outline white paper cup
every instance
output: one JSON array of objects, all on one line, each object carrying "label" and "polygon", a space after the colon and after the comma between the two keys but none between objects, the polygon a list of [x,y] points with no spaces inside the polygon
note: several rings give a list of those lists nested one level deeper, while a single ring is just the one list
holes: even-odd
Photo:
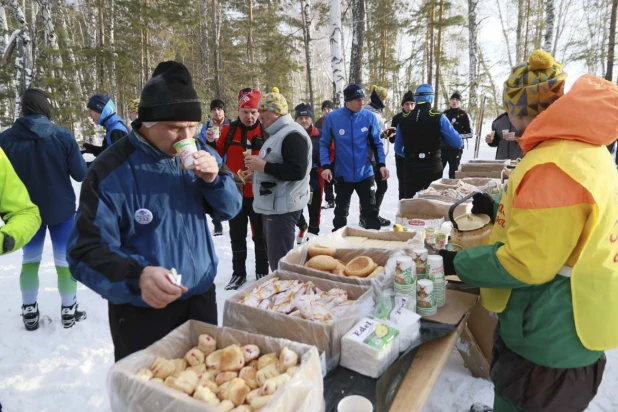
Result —
[{"label": "white paper cup", "polygon": [[195,140],[191,138],[179,141],[173,145],[174,148],[180,157],[185,169],[190,170],[194,168],[194,162],[193,153],[197,153],[197,149]]},{"label": "white paper cup", "polygon": [[213,139],[218,140],[220,136],[220,130],[218,126],[212,126],[211,129],[213,133]]},{"label": "white paper cup", "polygon": [[371,402],[367,398],[357,395],[352,395],[344,398],[338,403],[337,410],[339,412],[373,412],[373,406]]}]

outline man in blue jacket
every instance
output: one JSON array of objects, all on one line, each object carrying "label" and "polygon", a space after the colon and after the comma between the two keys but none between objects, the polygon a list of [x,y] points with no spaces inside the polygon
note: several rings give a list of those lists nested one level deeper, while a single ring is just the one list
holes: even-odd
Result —
[{"label": "man in blue jacket", "polygon": [[[351,84],[344,91],[345,107],[335,110],[325,118],[320,141],[320,158],[323,170],[322,177],[327,181],[334,180],[336,193],[335,207],[333,225],[335,230],[347,225],[347,218],[352,194],[355,190],[359,197],[361,211],[360,224],[368,229],[380,229],[381,225],[378,216],[375,195],[375,179],[388,179],[390,173],[385,166],[385,156],[380,136],[381,130],[376,116],[363,108],[365,96],[364,90],[358,84]],[[373,166],[371,160],[371,152],[375,157],[381,176],[374,176]],[[335,163],[331,164],[329,153],[333,139],[335,143]]]},{"label": "man in blue jacket", "polygon": [[87,104],[88,114],[95,124],[103,126],[106,132],[101,148],[87,143],[84,146],[88,152],[98,156],[104,150],[128,134],[128,131],[121,117],[116,112],[116,107],[112,99],[108,96],[104,94],[96,94],[91,96]]},{"label": "man in blue jacket", "polygon": [[[214,280],[218,262],[206,215],[223,221],[235,216],[240,210],[241,198],[229,172],[221,171],[221,159],[214,150],[198,142],[198,151],[193,154],[195,169],[185,171],[173,146],[176,142],[195,137],[197,124],[201,119],[201,103],[193,87],[191,76],[186,67],[179,62],[168,61],[159,64],[142,91],[137,120],[133,122],[133,132],[106,150],[92,166],[82,186],[75,227],[70,236],[68,250],[69,264],[74,277],[109,301],[109,319],[116,360],[149,346],[189,319],[217,324],[217,310]],[[173,267],[182,277],[181,284],[172,283],[168,276]]]},{"label": "man in blue jacket", "polygon": [[13,165],[17,174],[26,187],[33,203],[38,206],[42,222],[35,235],[23,248],[23,260],[20,278],[20,287],[22,295],[22,319],[27,330],[32,331],[38,329],[40,313],[37,302],[39,286],[39,272],[47,229],[51,237],[59,290],[61,298],[61,317],[64,328],[72,327],[76,322],[86,318],[86,313],[79,310],[76,301],[76,283],[70,273],[66,257],[68,235],[74,224],[76,198],[71,179],[81,182],[86,175],[86,165],[74,137],[71,132],[51,122],[52,108],[49,98],[45,92],[37,89],[27,89],[21,99],[23,117],[18,118],[12,126],[0,135],[0,145]]},{"label": "man in blue jacket", "polygon": [[397,128],[395,142],[395,153],[403,153],[405,161],[405,171],[404,180],[405,198],[413,198],[416,193],[427,188],[434,181],[442,177],[443,170],[441,152],[440,148],[443,140],[451,147],[459,149],[463,147],[463,140],[446,116],[439,112],[435,112],[431,109],[434,99],[434,91],[432,86],[428,84],[422,84],[417,89],[415,93],[416,106],[409,115],[401,119]]}]

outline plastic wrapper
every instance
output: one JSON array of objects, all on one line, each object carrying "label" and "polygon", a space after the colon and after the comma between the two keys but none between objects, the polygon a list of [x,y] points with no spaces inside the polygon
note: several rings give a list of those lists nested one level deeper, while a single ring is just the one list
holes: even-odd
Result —
[{"label": "plastic wrapper", "polygon": [[313,347],[299,343],[211,325],[196,321],[188,321],[157,342],[146,349],[133,354],[115,364],[109,372],[107,382],[111,408],[115,412],[129,411],[134,412],[217,412],[219,411],[183,393],[156,382],[142,380],[136,374],[141,368],[149,368],[156,357],[162,357],[167,359],[182,358],[186,352],[197,344],[199,335],[208,334],[215,338],[220,348],[235,344],[241,345],[255,344],[265,353],[275,352],[280,353],[285,346],[298,353],[300,358],[300,367],[298,371],[286,385],[284,389],[276,392],[263,411],[282,412],[324,412],[323,382],[318,351]]},{"label": "plastic wrapper", "polygon": [[[451,206],[455,201],[453,200],[448,201],[429,199],[422,199],[416,198],[414,199],[403,199],[399,201],[399,209],[397,214],[397,218],[420,219],[448,219],[449,210]],[[454,212],[454,217],[464,214],[469,213],[471,209],[471,203],[465,203],[458,206]]]},{"label": "plastic wrapper", "polygon": [[[372,287],[374,291],[374,296],[377,298],[383,289],[387,288],[393,281],[392,272],[386,272],[373,278],[349,277],[342,275],[337,275],[305,267],[304,265],[308,258],[308,250],[309,246],[303,246],[292,250],[283,258],[279,261],[279,269],[343,284],[347,284]],[[328,243],[323,242],[319,242],[320,245],[336,248],[335,259],[339,259],[346,263],[359,256],[365,256],[369,257],[380,266],[385,267],[390,258],[401,253],[401,249],[388,249],[338,248]]]},{"label": "plastic wrapper", "polygon": [[371,317],[399,330],[399,353],[406,351],[420,336],[420,322],[421,316],[405,308],[406,304],[406,299],[401,297],[397,297],[389,293],[380,297],[376,305],[376,311]]},{"label": "plastic wrapper", "polygon": [[[341,352],[341,337],[350,330],[359,319],[370,314],[373,309],[373,298],[371,286],[365,286],[332,282],[328,280],[298,274],[287,271],[279,270],[245,287],[236,294],[226,300],[224,311],[223,325],[245,331],[263,334],[269,336],[284,338],[316,346],[320,353],[324,352],[326,357],[326,365],[328,372],[338,365]],[[325,323],[307,320],[294,313],[289,315],[272,311],[265,310],[241,304],[240,301],[256,287],[270,280],[275,277],[284,280],[298,280],[303,283],[311,281],[321,290],[327,292],[333,289],[342,289],[353,303],[349,304],[349,309],[340,311],[341,316]]]}]

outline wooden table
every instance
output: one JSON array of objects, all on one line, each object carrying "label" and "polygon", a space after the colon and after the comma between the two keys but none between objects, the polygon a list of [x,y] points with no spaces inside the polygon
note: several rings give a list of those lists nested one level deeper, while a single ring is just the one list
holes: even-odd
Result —
[{"label": "wooden table", "polygon": [[426,402],[436,383],[438,378],[466,324],[468,314],[460,323],[457,328],[448,335],[438,339],[425,343],[420,347],[408,372],[403,380],[393,403],[390,409],[391,412],[420,412]]}]

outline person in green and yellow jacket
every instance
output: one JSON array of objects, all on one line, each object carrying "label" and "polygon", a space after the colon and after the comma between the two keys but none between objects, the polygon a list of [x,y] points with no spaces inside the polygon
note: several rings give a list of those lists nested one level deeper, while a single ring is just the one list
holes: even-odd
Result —
[{"label": "person in green and yellow jacket", "polygon": [[38,207],[31,202],[27,189],[17,175],[12,166],[9,160],[2,149],[0,149],[0,217],[5,224],[4,226],[0,227],[0,255],[8,254],[19,249],[30,241],[41,225],[41,219]]},{"label": "person in green and yellow jacket", "polygon": [[[605,146],[618,138],[618,86],[588,74],[577,80],[570,91],[563,96],[565,74],[549,53],[535,50],[528,62],[515,67],[504,87],[504,104],[511,123],[523,134],[519,142],[525,155],[512,174],[497,205],[485,194],[475,194],[472,212],[491,215],[494,223],[489,245],[464,250],[457,253],[443,251],[445,271],[456,274],[465,282],[481,288],[481,302],[487,310],[497,313],[500,322],[495,334],[491,373],[495,389],[494,411],[576,412],[584,411],[597,392],[605,367],[604,351],[618,346],[618,185],[618,173]],[[582,107],[595,114],[594,118],[582,117]]]}]

